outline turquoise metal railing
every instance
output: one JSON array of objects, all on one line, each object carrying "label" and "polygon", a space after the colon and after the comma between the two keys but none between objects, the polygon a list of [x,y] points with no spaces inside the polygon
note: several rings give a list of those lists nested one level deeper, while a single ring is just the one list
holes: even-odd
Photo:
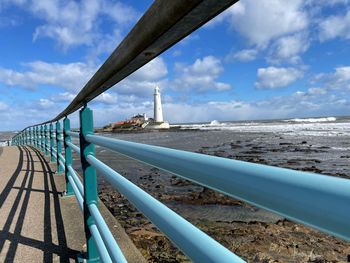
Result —
[{"label": "turquoise metal railing", "polygon": [[[67,183],[67,193],[74,193],[82,210],[89,212],[85,220],[92,222],[87,226],[91,229],[89,238],[94,242],[90,247],[96,246],[95,252],[107,251],[112,262],[122,262],[122,253],[109,230],[97,208],[97,199],[95,169],[122,194],[142,212],[186,254],[195,262],[242,262],[239,258],[201,231],[115,171],[94,157],[93,145],[98,145],[169,172],[260,207],[270,210],[295,221],[314,227],[322,231],[339,237],[346,240],[350,240],[350,216],[348,212],[350,207],[350,180],[323,175],[303,172],[217,157],[108,138],[93,134],[92,123],[92,111],[85,106],[81,112],[81,124],[84,124],[80,133],[70,131],[69,118],[64,118],[65,152],[65,158],[61,153],[57,153],[59,164],[65,168]],[[71,163],[71,149],[79,154],[85,162],[83,168],[84,186],[81,182]],[[24,133],[14,138],[14,143],[26,144],[34,138],[24,137],[29,133]],[[71,141],[70,136],[79,137],[81,147],[74,145]],[[51,146],[51,151],[58,151]],[[89,258],[98,257],[91,254]],[[87,130],[84,135],[84,126]],[[85,197],[89,194],[91,199]]]},{"label": "turquoise metal railing", "polygon": [[[150,195],[99,160],[95,157],[94,146],[98,145],[212,189],[262,208],[267,209],[288,218],[349,241],[350,235],[350,180],[250,163],[195,153],[107,138],[94,134],[92,112],[87,106],[88,102],[123,79],[234,3],[236,0],[190,0],[165,1],[156,0],[129,34],[62,113],[53,119],[27,128],[12,138],[12,145],[31,145],[40,150],[57,165],[57,174],[64,174],[66,181],[65,196],[75,195],[84,218],[87,253],[86,258],[88,262],[127,262],[98,209],[96,171],[120,192],[160,229],[168,238],[192,260],[196,262],[245,262],[243,260]],[[79,132],[71,132],[68,115],[81,108],[79,115]],[[72,150],[80,156],[83,173],[83,183],[72,165]],[[72,144],[72,137],[79,139],[79,146]],[[63,129],[60,128],[63,119]]]}]

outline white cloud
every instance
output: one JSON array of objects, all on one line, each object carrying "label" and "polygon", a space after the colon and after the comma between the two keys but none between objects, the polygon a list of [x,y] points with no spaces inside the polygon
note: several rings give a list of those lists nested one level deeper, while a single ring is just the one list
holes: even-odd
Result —
[{"label": "white cloud", "polygon": [[202,92],[210,90],[215,90],[220,91],[227,90],[231,88],[229,84],[216,81],[224,69],[220,60],[213,56],[206,56],[201,59],[197,59],[192,65],[186,65],[178,63],[175,66],[177,72],[179,76],[174,82],[174,89],[180,91],[187,91],[194,90]]},{"label": "white cloud", "polygon": [[311,22],[313,22],[310,9],[314,9],[314,7],[306,9],[307,3],[301,0],[288,1],[280,0],[261,0],[257,1],[251,0],[240,1],[227,10],[207,27],[211,27],[223,21],[228,21],[231,29],[236,31],[248,41],[248,48],[236,53],[231,52],[226,57],[226,61],[230,62],[235,61],[240,61],[245,62],[254,60],[259,53],[265,56],[268,63],[279,64],[285,62],[295,64],[301,62],[301,54],[305,52],[309,47],[311,40],[309,34]]},{"label": "white cloud", "polygon": [[337,67],[333,73],[324,73],[316,75],[314,79],[313,78],[312,83],[321,83],[318,85],[322,85],[325,88],[332,90],[336,89],[343,90],[350,90],[350,66],[345,66],[343,67]]},{"label": "white cloud", "polygon": [[267,45],[271,40],[282,36],[301,31],[307,28],[309,21],[306,13],[302,9],[304,1],[300,0],[287,1],[273,0],[261,0],[257,1],[253,0],[248,0],[244,1],[241,1],[237,3],[226,12],[224,16],[228,18],[230,22],[231,28],[239,32],[243,36],[247,38],[250,43],[261,47]]},{"label": "white cloud", "polygon": [[4,102],[1,102],[0,100],[0,111],[4,111],[8,109],[8,105]]},{"label": "white cloud", "polygon": [[228,62],[232,62],[236,61],[247,62],[255,60],[258,53],[259,52],[255,49],[243,49],[243,50],[236,52],[231,52],[226,56],[225,61]]},{"label": "white cloud", "polygon": [[271,48],[269,61],[275,63],[279,63],[284,61],[292,63],[296,63],[301,60],[300,55],[308,49],[310,44],[308,36],[304,33],[298,33],[291,35],[285,36],[278,39],[273,43]]},{"label": "white cloud", "polygon": [[[50,38],[57,42],[60,47],[67,49],[73,46],[83,45],[88,46],[98,46],[99,43],[109,41],[109,38],[116,34],[104,34],[105,29],[102,29],[104,22],[113,23],[114,32],[118,32],[127,25],[136,21],[139,15],[133,8],[119,1],[97,0],[73,1],[60,1],[52,0],[48,1],[36,0],[29,0],[25,1],[4,1],[5,6],[16,5],[30,11],[35,17],[39,18],[43,22],[37,26],[33,35],[34,40],[44,37]],[[113,40],[115,46],[116,41],[120,41],[120,39]],[[110,52],[102,49],[98,49],[105,52]]]},{"label": "white cloud", "polygon": [[53,63],[49,63],[42,61],[34,61],[23,65],[30,70],[24,71],[17,71],[10,69],[0,68],[0,82],[10,86],[20,86],[24,88],[32,89],[42,85],[46,85],[65,88],[64,89],[73,91],[80,90],[95,72],[97,67],[93,65],[89,65],[81,62],[65,64]]},{"label": "white cloud", "polygon": [[280,67],[282,68],[272,67],[269,67],[265,68],[259,68],[257,74],[257,80],[254,85],[258,88],[266,88],[271,89],[284,87],[289,85],[299,79],[303,77],[303,71],[298,69],[289,67],[290,68],[286,68]]},{"label": "white cloud", "polygon": [[56,94],[50,98],[52,99],[50,100],[57,102],[69,102],[73,100],[75,98],[76,94],[77,93],[66,92],[63,92]]},{"label": "white cloud", "polygon": [[320,29],[320,33],[319,37],[321,41],[323,41],[339,37],[342,37],[346,39],[350,39],[350,11],[347,11],[346,15],[331,16],[322,20],[320,23],[319,27]]},{"label": "white cloud", "polygon": [[54,102],[48,99],[40,98],[42,99],[39,99],[38,105],[43,109],[47,109],[52,107],[54,104]]},{"label": "white cloud", "polygon": [[146,98],[152,96],[155,86],[159,86],[163,90],[167,88],[167,80],[165,79],[168,73],[167,65],[161,57],[157,57],[145,65],[125,79],[113,87],[111,90],[114,93],[128,97],[127,99],[134,98],[132,99],[141,98]]},{"label": "white cloud", "polygon": [[104,92],[102,93],[91,102],[95,102],[105,104],[110,104],[112,105],[117,103],[117,96],[113,94],[107,93],[109,92]]},{"label": "white cloud", "polygon": [[[63,91],[51,96],[47,99],[42,99],[37,103],[42,107],[47,107],[53,104],[67,103],[72,101],[76,95],[96,71],[97,66],[79,62],[66,64],[50,63],[40,61],[23,64],[27,70],[21,71],[17,71],[10,69],[0,68],[0,82],[10,86],[16,86],[28,89],[35,89],[42,86],[51,86],[63,89]],[[164,90],[167,86],[167,82],[164,78],[168,74],[167,66],[163,59],[159,57],[154,59],[127,78],[108,91],[103,93],[94,99],[94,102],[107,105],[117,104],[119,96],[121,101],[131,102],[139,102],[146,98],[152,97],[154,88],[158,85]]]},{"label": "white cloud", "polygon": [[309,88],[308,90],[308,94],[313,95],[323,95],[327,93],[327,90],[323,88]]},{"label": "white cloud", "polygon": [[151,81],[158,80],[163,77],[164,77],[168,74],[168,70],[166,64],[162,58],[158,57],[149,62],[127,78],[134,81]]}]

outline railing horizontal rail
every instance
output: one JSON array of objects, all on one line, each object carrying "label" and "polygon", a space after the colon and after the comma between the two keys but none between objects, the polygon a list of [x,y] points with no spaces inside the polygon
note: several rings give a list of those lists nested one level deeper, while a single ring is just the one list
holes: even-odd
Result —
[{"label": "railing horizontal rail", "polygon": [[[90,231],[92,235],[102,262],[105,263],[110,263],[117,262],[119,263],[119,261],[112,261],[112,260],[104,243],[100,232],[99,232],[97,227],[96,224],[93,224],[89,226]],[[121,260],[120,262],[122,262]]]},{"label": "railing horizontal rail", "polygon": [[77,174],[71,165],[69,165],[68,168],[69,174],[73,179],[75,184],[78,189],[80,194],[83,196],[84,196],[84,188],[82,183],[79,178]]},{"label": "railing horizontal rail", "polygon": [[291,219],[311,226],[349,241],[350,239],[350,180],[328,176],[245,162],[166,148],[118,140],[95,135],[87,135],[86,139],[91,143],[105,147],[132,158],[159,168],[231,196],[248,202],[252,204],[269,210]]},{"label": "railing horizontal rail", "polygon": [[88,208],[93,218],[102,238],[111,257],[114,263],[115,262],[125,263],[127,262],[121,250],[110,231],[102,216],[100,212],[95,204],[89,204]]},{"label": "railing horizontal rail", "polygon": [[68,178],[68,179],[72,187],[75,194],[75,196],[78,202],[79,206],[82,212],[83,210],[83,197],[80,193],[76,184],[72,176],[69,173]]},{"label": "railing horizontal rail", "polygon": [[66,131],[66,134],[76,138],[79,138],[79,132]]},{"label": "railing horizontal rail", "polygon": [[66,142],[67,145],[73,150],[77,153],[80,154],[80,148],[72,143],[70,142]]},{"label": "railing horizontal rail", "polygon": [[147,217],[192,260],[196,262],[245,262],[213,239],[174,212],[170,209],[137,186],[132,183],[115,171],[91,155],[87,155],[87,160],[91,165],[103,175],[106,180],[110,183]]},{"label": "railing horizontal rail", "polygon": [[65,170],[65,166],[63,161],[62,163],[62,160],[58,160],[59,163],[63,170]]},{"label": "railing horizontal rail", "polygon": [[59,159],[63,162],[65,163],[65,159],[61,153],[58,153]]}]

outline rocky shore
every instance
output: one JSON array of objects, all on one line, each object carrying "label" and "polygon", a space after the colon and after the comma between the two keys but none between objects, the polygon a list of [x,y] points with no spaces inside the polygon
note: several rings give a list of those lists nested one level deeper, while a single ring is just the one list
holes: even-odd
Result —
[{"label": "rocky shore", "polygon": [[[350,248],[349,243],[301,225],[289,221],[276,215],[263,211],[241,201],[230,198],[206,188],[161,171],[157,169],[142,166],[137,168],[138,179],[133,179],[138,185],[214,238],[226,247],[249,262],[349,262]],[[271,140],[267,140],[265,135],[245,139],[240,138],[209,147],[200,147],[196,152],[222,157],[312,172],[327,174],[340,177],[349,178],[348,167],[350,156],[346,152],[333,159],[329,157],[331,150],[325,143],[275,136]],[[101,181],[99,189],[99,195],[101,199],[125,228],[127,232],[149,262],[190,262],[155,226],[109,185]],[[130,173],[126,170],[121,173],[126,177],[130,177]]]}]

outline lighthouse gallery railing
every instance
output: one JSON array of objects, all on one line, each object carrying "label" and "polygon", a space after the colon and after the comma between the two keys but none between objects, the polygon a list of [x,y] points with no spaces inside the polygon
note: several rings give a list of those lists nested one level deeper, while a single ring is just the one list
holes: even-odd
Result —
[{"label": "lighthouse gallery railing", "polygon": [[[94,134],[92,112],[87,106],[88,102],[126,77],[237,1],[235,0],[218,1],[214,0],[195,1],[181,0],[174,1],[156,0],[118,47],[95,74],[65,110],[53,119],[46,122],[28,127],[13,137],[12,143],[18,145],[31,145],[39,149],[57,163],[57,173],[64,172],[66,179],[66,195],[75,194],[81,208],[84,212],[87,246],[87,260],[91,262],[98,260],[105,262],[127,262],[99,211],[97,205],[96,171],[108,181],[165,234],[180,249],[191,259],[196,262],[244,262],[244,261],[170,209],[99,160],[94,155],[94,145],[102,146],[134,159],[172,173],[181,177],[257,206],[274,212],[292,220],[315,228],[346,240],[350,240],[350,180],[250,163],[183,151],[107,138]],[[80,108],[80,132],[71,132],[70,122],[67,116]],[[80,155],[83,173],[83,183],[72,166],[72,150]],[[79,138],[80,147],[73,144],[71,137]],[[63,118],[63,130],[60,122]]]}]

